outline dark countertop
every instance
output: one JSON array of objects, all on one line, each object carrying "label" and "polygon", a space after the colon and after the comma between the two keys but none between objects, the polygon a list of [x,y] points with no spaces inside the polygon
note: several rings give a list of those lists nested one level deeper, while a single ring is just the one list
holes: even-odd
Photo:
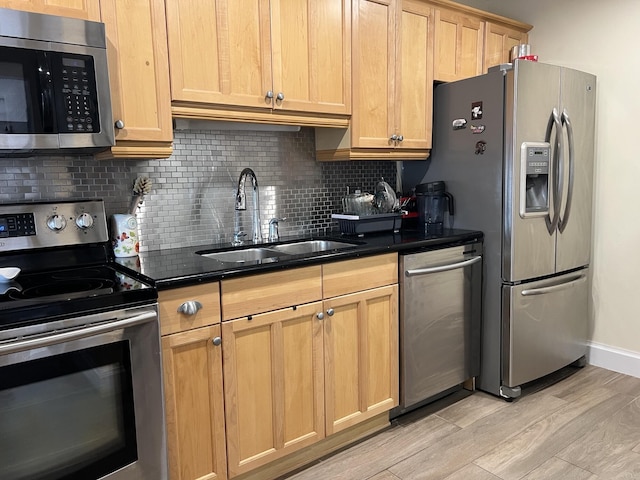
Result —
[{"label": "dark countertop", "polygon": [[[143,252],[137,257],[115,259],[117,263],[144,279],[151,282],[160,290],[215,281],[226,278],[335,261],[389,252],[442,248],[483,239],[483,232],[457,229],[445,229],[442,235],[427,235],[423,232],[403,230],[398,233],[387,232],[381,233],[368,233],[364,237],[333,235],[324,236],[282,237],[278,243],[312,239],[327,239],[355,243],[354,247],[341,250],[335,250],[303,255],[292,255],[261,263],[259,261],[240,264],[222,262],[199,255],[195,252],[226,250],[231,248],[229,244],[216,244]],[[269,243],[256,245],[249,243],[239,248],[264,247]]]}]

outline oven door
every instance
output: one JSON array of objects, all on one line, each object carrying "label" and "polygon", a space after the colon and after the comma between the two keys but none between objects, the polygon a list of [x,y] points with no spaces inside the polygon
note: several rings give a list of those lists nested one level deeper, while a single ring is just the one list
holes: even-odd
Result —
[{"label": "oven door", "polygon": [[17,340],[0,342],[0,479],[82,480],[167,479],[160,349],[157,311],[155,305],[139,308],[99,314],[61,322],[60,330],[28,335]]}]

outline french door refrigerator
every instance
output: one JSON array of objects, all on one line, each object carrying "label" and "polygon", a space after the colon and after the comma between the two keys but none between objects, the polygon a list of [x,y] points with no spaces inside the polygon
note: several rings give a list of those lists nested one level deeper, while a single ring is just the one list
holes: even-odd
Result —
[{"label": "french door refrigerator", "polygon": [[477,380],[478,388],[506,398],[519,397],[523,384],[540,378],[574,362],[583,363],[589,331],[587,306],[588,302],[595,119],[596,78],[592,75],[567,68],[517,59],[513,64],[502,65],[481,76],[437,86],[434,95],[434,140],[432,154],[422,171],[405,163],[404,182],[422,183],[426,181],[443,180],[456,201],[455,227],[481,230],[485,232],[483,318],[481,373]]}]

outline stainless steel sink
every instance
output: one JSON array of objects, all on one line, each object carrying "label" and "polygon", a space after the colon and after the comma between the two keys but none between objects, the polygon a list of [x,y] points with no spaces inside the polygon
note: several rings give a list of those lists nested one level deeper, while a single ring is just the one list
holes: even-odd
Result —
[{"label": "stainless steel sink", "polygon": [[296,241],[262,247],[244,248],[232,248],[228,250],[216,251],[203,251],[195,253],[204,257],[227,263],[260,263],[275,262],[284,257],[295,255],[302,255],[335,250],[339,250],[355,246],[358,244],[331,240],[307,240],[305,241]]},{"label": "stainless steel sink", "polygon": [[355,246],[357,244],[330,240],[311,240],[305,241],[275,245],[267,247],[271,250],[273,250],[291,255],[297,255],[344,249]]},{"label": "stainless steel sink", "polygon": [[286,253],[279,252],[265,248],[250,248],[246,249],[238,249],[208,253],[202,252],[196,252],[200,255],[226,263],[243,263],[260,261],[261,263],[277,261],[278,257],[286,256]]}]

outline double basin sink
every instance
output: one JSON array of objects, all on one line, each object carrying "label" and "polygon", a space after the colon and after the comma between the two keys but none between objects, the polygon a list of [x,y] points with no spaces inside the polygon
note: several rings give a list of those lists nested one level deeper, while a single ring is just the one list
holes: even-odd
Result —
[{"label": "double basin sink", "polygon": [[227,263],[243,264],[246,263],[260,263],[273,262],[277,261],[281,258],[297,255],[307,255],[324,252],[336,251],[356,247],[359,243],[321,239],[311,240],[293,241],[284,243],[268,245],[261,247],[254,246],[246,248],[238,247],[226,250],[206,251],[200,251],[195,253],[204,257]]}]

